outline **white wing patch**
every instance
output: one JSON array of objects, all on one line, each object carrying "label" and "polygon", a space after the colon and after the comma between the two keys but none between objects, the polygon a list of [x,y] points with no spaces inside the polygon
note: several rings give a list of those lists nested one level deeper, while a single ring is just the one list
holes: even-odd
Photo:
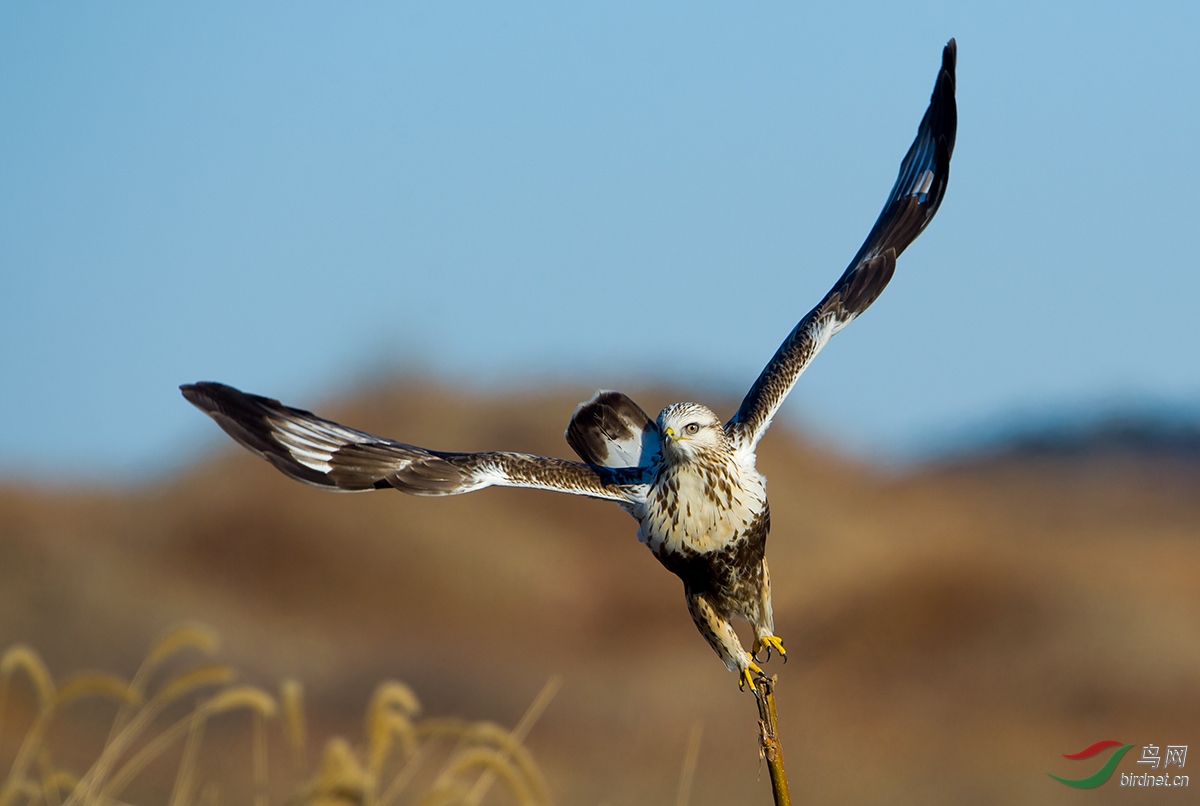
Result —
[{"label": "white wing patch", "polygon": [[267,421],[273,428],[276,441],[285,448],[298,463],[322,473],[329,473],[332,467],[330,463],[334,452],[347,445],[367,443],[377,441],[369,435],[346,428],[283,417],[267,417]]},{"label": "white wing patch", "polygon": [[920,195],[928,193],[934,180],[934,171],[926,169],[919,179],[909,195]]},{"label": "white wing patch", "polygon": [[625,439],[610,439],[607,446],[609,451],[605,466],[612,467],[645,467],[656,461],[661,449],[657,433],[648,430],[644,430],[635,436]]}]

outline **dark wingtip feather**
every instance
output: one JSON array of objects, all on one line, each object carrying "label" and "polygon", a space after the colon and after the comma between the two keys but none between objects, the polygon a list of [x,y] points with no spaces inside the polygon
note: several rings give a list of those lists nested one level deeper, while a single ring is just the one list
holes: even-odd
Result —
[{"label": "dark wingtip feather", "polygon": [[212,418],[222,429],[239,443],[251,450],[262,455],[279,452],[281,448],[272,437],[266,423],[262,404],[281,406],[280,402],[245,393],[233,387],[215,382],[199,382],[180,386],[183,396],[191,403]]},{"label": "dark wingtip feather", "polygon": [[[901,164],[899,174],[880,215],[847,269],[847,277],[861,261],[868,260],[889,248],[894,249],[897,257],[913,242],[933,218],[940,206],[948,184],[950,161],[954,149],[957,126],[957,110],[955,94],[956,43],[953,39],[945,46],[941,64],[929,104],[919,124],[916,136]],[[924,192],[914,192],[926,171],[933,173]]]},{"label": "dark wingtip feather", "polygon": [[[269,411],[287,410],[279,401],[243,392],[231,386],[216,382],[199,382],[181,385],[180,391],[187,400],[209,416],[235,441],[266,460],[286,475],[300,481],[325,488],[332,488],[335,484],[326,474],[297,462],[288,450],[276,440],[267,418]],[[314,416],[309,413],[296,410],[300,414]]]},{"label": "dark wingtip feather", "polygon": [[191,384],[184,384],[180,386],[181,393],[189,402],[207,413],[221,412],[230,415],[240,412],[248,413],[252,412],[259,417],[263,412],[272,408],[279,409],[287,408],[280,401],[244,392],[234,387],[218,382],[202,381]]},{"label": "dark wingtip feather", "polygon": [[932,94],[930,112],[935,115],[935,120],[931,121],[934,137],[946,139],[948,154],[952,154],[956,135],[957,123],[956,90],[956,72],[957,50],[956,41],[952,38],[944,48],[941,71]]},{"label": "dark wingtip feather", "polygon": [[194,384],[182,384],[179,388],[184,398],[189,402],[203,410],[208,410],[208,400],[203,391],[203,387],[212,382],[199,382]]}]

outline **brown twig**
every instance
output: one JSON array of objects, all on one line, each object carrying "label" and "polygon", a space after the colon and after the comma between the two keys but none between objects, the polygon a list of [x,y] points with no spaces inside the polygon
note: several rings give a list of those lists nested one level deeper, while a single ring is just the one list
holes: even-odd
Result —
[{"label": "brown twig", "polygon": [[779,733],[778,722],[773,691],[777,679],[773,676],[769,678],[761,677],[755,681],[755,692],[759,713],[760,751],[767,762],[776,806],[791,806],[791,802]]}]

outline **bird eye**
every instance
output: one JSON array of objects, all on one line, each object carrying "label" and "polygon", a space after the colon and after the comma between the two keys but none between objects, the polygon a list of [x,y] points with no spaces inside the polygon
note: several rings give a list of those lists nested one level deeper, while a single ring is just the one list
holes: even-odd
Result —
[{"label": "bird eye", "polygon": [[690,423],[684,427],[684,432],[689,435],[694,435],[699,432],[700,427],[698,423]]}]

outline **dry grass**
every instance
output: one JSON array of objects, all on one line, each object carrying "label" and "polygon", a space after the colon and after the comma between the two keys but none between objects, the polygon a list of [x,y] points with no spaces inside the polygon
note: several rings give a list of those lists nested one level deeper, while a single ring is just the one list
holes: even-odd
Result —
[{"label": "dry grass", "polygon": [[[492,793],[523,806],[537,806],[550,802],[543,776],[522,741],[559,688],[559,679],[550,679],[512,732],[490,722],[441,717],[419,719],[422,705],[406,684],[388,680],[377,687],[366,712],[362,739],[356,743],[342,737],[329,738],[310,770],[303,689],[298,680],[283,680],[278,697],[257,686],[236,684],[232,667],[206,661],[218,648],[217,636],[206,627],[188,624],[168,631],[153,647],[130,680],[99,672],[80,673],[57,683],[36,650],[24,645],[11,646],[0,659],[0,737],[15,737],[17,748],[0,789],[0,806],[124,806],[127,793],[146,775],[159,779],[151,801],[177,806],[218,806],[223,800],[268,806],[273,794],[296,806],[398,806],[402,804],[478,806]],[[243,713],[242,728],[250,730],[249,791],[231,791],[224,777],[206,768],[200,759],[207,729],[216,716],[228,713]],[[73,704],[87,697],[107,702],[116,709],[106,741],[83,768],[59,763],[50,728],[71,735]],[[290,763],[269,765],[268,726],[277,727]],[[172,783],[163,789],[164,758],[170,762]],[[194,660],[181,666],[181,656]]]}]

